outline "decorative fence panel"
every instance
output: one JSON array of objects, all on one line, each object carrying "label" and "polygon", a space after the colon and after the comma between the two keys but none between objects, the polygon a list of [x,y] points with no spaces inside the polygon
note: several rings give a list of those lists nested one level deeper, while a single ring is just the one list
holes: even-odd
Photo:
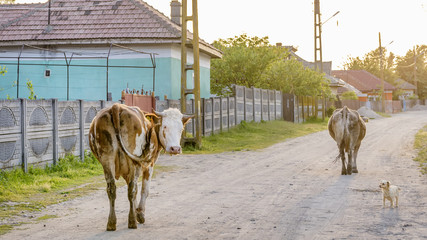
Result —
[{"label": "decorative fence panel", "polygon": [[261,93],[261,89],[256,88],[252,88],[253,92],[253,120],[256,122],[260,122],[262,119],[262,102]]},{"label": "decorative fence panel", "polygon": [[244,102],[245,108],[245,113],[244,120],[248,122],[253,121],[254,119],[254,113],[253,94],[253,89],[249,88],[244,88],[245,95],[244,96],[245,104]]},{"label": "decorative fence panel", "polygon": [[88,134],[91,121],[102,108],[107,106],[111,106],[114,102],[97,101],[85,102],[81,100],[73,101],[62,101],[60,102],[55,99],[45,100],[33,100],[19,99],[17,100],[0,100],[0,169],[8,169],[20,167],[27,171],[29,165],[46,165],[55,164],[59,158],[67,154],[79,156],[84,160],[84,151],[89,149],[88,138]]}]

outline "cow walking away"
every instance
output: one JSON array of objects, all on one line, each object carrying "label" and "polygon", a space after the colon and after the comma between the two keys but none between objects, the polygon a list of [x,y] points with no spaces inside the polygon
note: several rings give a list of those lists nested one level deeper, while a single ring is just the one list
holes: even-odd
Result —
[{"label": "cow walking away", "polygon": [[[90,127],[89,138],[90,148],[95,156],[103,166],[105,178],[107,183],[107,192],[110,204],[110,209],[107,226],[107,231],[112,231],[116,230],[116,219],[115,210],[116,188],[115,180],[119,180],[120,176],[124,178],[128,186],[128,197],[130,204],[130,209],[128,219],[128,228],[137,228],[136,220],[140,223],[145,223],[145,205],[149,192],[149,186],[151,179],[154,165],[162,148],[169,154],[179,154],[182,152],[180,144],[181,137],[185,124],[189,121],[192,116],[185,116],[177,109],[169,109],[162,112],[155,112],[155,114],[144,114],[138,107],[131,107],[121,104],[114,104],[113,106],[100,111],[93,120]],[[140,202],[136,206],[137,182],[140,176],[142,176],[141,197]]]},{"label": "cow walking away", "polygon": [[[338,146],[339,150],[339,154],[336,159],[337,161],[340,157],[342,161],[342,175],[350,175],[353,173],[358,173],[357,164],[356,160],[359,148],[360,148],[361,142],[365,136],[366,132],[366,126],[363,120],[357,111],[348,108],[345,105],[343,108],[335,110],[328,122],[328,128],[330,136],[335,140]],[[345,154],[346,152],[348,156],[347,166],[346,167]]]}]

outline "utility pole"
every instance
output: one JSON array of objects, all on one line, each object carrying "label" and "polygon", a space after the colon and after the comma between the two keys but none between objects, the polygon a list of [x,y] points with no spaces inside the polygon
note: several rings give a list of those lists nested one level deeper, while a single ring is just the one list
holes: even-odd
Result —
[{"label": "utility pole", "polygon": [[[192,138],[186,138],[184,133],[183,136],[184,144],[187,142],[194,143],[198,149],[201,147],[202,126],[201,123],[201,107],[200,84],[200,73],[199,50],[199,43],[198,20],[198,13],[197,0],[192,0],[192,15],[190,16],[187,15],[187,0],[182,0],[182,14],[181,37],[181,109],[182,113],[186,114],[186,101],[187,95],[192,94],[194,95],[195,112],[194,113],[193,124],[195,124],[195,136]],[[193,55],[193,65],[187,65],[187,22],[192,20],[193,26],[193,37],[192,41]],[[194,74],[194,89],[187,89],[187,71],[193,70]]]},{"label": "utility pole", "polygon": [[315,68],[322,73],[323,73],[323,68],[322,51],[322,47],[321,32],[322,34],[321,27],[321,23],[320,4],[320,0],[315,0],[314,3],[314,44]]},{"label": "utility pole", "polygon": [[382,109],[385,113],[385,104],[384,81],[384,75],[383,58],[383,53],[381,43],[381,35],[379,31],[379,39],[380,57],[380,62],[381,80],[381,89]]},{"label": "utility pole", "polygon": [[[321,72],[319,73],[323,74],[323,69],[322,50],[321,29],[322,24],[321,22],[320,5],[320,1],[318,0],[314,0],[314,54],[315,70]],[[326,112],[325,110],[326,106],[325,100],[326,101],[324,94],[322,92],[322,120],[326,119],[325,118]],[[317,111],[316,114],[317,116]]]}]

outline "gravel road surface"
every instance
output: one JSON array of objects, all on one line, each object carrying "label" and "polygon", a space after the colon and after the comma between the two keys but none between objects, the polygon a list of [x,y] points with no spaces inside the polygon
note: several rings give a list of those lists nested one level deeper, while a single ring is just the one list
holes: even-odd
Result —
[{"label": "gravel road surface", "polygon": [[[338,151],[336,144],[326,131],[288,140],[265,149],[257,151],[229,152],[220,154],[200,155],[160,156],[159,165],[175,166],[174,171],[162,173],[152,180],[150,196],[147,201],[146,224],[139,224],[136,230],[127,228],[128,203],[126,187],[119,188],[116,202],[117,232],[105,232],[109,207],[108,198],[104,188],[93,194],[67,202],[48,207],[40,215],[53,214],[58,218],[22,225],[0,239],[209,239],[419,239],[427,239],[427,177],[420,174],[417,163],[412,160],[416,154],[413,149],[414,134],[427,123],[427,111],[416,111],[397,114],[391,117],[374,120],[367,123],[367,134],[361,145],[358,157],[359,173],[348,176],[341,176],[341,162],[333,163]],[[382,196],[378,186],[381,179],[385,179],[402,188],[398,208],[382,208]]]}]

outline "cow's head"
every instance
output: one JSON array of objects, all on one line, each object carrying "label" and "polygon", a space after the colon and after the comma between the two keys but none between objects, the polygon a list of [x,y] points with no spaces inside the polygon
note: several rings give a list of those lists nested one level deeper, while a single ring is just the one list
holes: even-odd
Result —
[{"label": "cow's head", "polygon": [[174,108],[170,108],[161,112],[153,111],[159,119],[159,130],[158,134],[161,145],[162,145],[167,153],[174,154],[180,154],[182,151],[180,144],[181,136],[185,126],[188,122],[193,116],[183,115],[178,109]]}]

